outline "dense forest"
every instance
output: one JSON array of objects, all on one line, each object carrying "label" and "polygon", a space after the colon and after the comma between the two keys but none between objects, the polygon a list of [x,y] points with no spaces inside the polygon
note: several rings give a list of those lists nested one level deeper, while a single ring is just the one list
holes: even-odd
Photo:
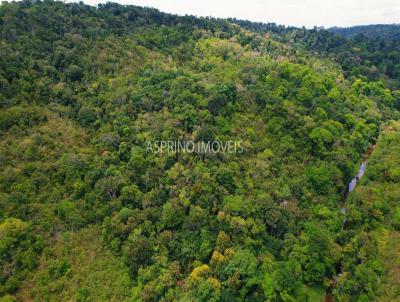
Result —
[{"label": "dense forest", "polygon": [[[400,258],[400,190],[400,52],[399,27],[394,27],[383,36],[370,34],[368,26],[353,36],[321,28],[307,29],[229,19],[202,18],[167,14],[154,9],[108,3],[94,7],[79,3],[23,0],[18,2],[3,2],[0,6],[0,301],[218,301],[337,302],[400,301]],[[161,140],[224,141],[243,141],[243,152],[202,154],[171,152],[148,152],[148,143]],[[348,193],[348,185],[372,144],[376,146],[369,159],[367,171],[353,192]]]},{"label": "dense forest", "polygon": [[335,27],[328,29],[335,33],[343,36],[347,38],[354,38],[359,35],[363,35],[372,38],[381,38],[389,40],[400,40],[400,24],[379,24],[375,25],[365,25],[349,27],[345,28]]}]

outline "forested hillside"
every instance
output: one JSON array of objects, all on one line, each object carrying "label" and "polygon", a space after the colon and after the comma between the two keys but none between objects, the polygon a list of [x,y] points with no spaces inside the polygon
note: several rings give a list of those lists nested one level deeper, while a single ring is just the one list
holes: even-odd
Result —
[{"label": "forested hillside", "polygon": [[382,266],[383,275],[378,284],[372,284],[376,287],[378,295],[377,301],[387,302],[400,300],[400,286],[399,282],[400,274],[400,258],[399,254],[400,248],[400,207],[399,203],[400,195],[400,124],[398,121],[390,123],[384,127],[375,149],[368,163],[368,168],[366,174],[357,188],[350,196],[348,201],[349,209],[348,219],[351,220],[351,225],[355,226],[366,236],[378,242],[378,250],[371,250],[367,244],[364,248],[364,252],[370,252],[377,253],[377,263]]},{"label": "forested hillside", "polygon": [[[371,195],[366,200],[357,192],[350,194],[348,217],[344,217],[340,209],[364,153],[378,140],[378,158],[391,144],[379,136],[391,120],[400,119],[399,63],[400,53],[397,42],[378,42],[365,36],[362,41],[347,40],[322,29],[307,30],[245,21],[173,16],[153,9],[107,3],[94,8],[88,5],[47,0],[1,3],[0,10],[0,290],[1,301],[319,301],[391,301],[399,296],[389,272],[392,267],[386,263],[375,232],[398,229],[398,158],[389,156],[373,165],[371,175],[377,186],[392,186],[393,192],[390,202]],[[148,143],[161,140],[224,141],[243,141],[243,153],[200,154],[171,152],[157,153],[147,151]],[[391,167],[382,177],[378,171],[383,162]],[[366,202],[362,209],[355,205]]]},{"label": "forested hillside", "polygon": [[378,24],[374,25],[365,25],[341,28],[337,27],[330,28],[329,30],[335,33],[342,35],[347,38],[353,38],[360,34],[366,36],[370,38],[375,38],[379,37],[388,40],[400,40],[400,24]]},{"label": "forested hillside", "polygon": [[387,87],[399,89],[400,65],[400,38],[399,40],[400,29],[400,25],[365,26],[346,28],[337,28],[325,29],[316,27],[312,29],[279,26],[273,23],[267,24],[231,19],[230,21],[260,34],[271,33],[275,34],[276,38],[285,43],[295,44],[298,48],[302,48],[316,55],[332,59],[340,64],[346,77],[353,80],[360,78],[373,81],[380,80],[384,82]]}]

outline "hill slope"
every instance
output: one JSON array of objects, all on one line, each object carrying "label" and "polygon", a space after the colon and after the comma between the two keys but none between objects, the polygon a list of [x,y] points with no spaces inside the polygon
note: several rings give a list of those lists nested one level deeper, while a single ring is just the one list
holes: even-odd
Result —
[{"label": "hill slope", "polygon": [[[151,9],[107,3],[96,8],[76,3],[22,1],[0,5],[0,67],[0,136],[0,161],[4,168],[0,173],[0,203],[3,209],[0,219],[0,293],[7,302],[14,296],[21,300],[108,300],[111,296],[134,301],[293,301],[322,300],[325,291],[332,292],[338,301],[372,301],[379,293],[379,280],[386,270],[378,262],[378,245],[361,232],[357,221],[350,222],[344,230],[340,206],[350,179],[363,154],[378,137],[381,125],[389,119],[399,119],[400,92],[381,80],[373,81],[359,72],[349,73],[344,64],[326,53],[326,44],[318,42],[321,36],[332,37],[325,31],[268,27],[229,20],[174,16]],[[150,152],[148,146],[160,141],[240,141],[244,151],[203,154],[168,152]],[[122,278],[116,289],[112,282],[103,287],[108,274]],[[341,272],[352,286],[344,286],[337,277]],[[340,50],[352,51],[349,44],[341,44]],[[382,70],[375,79],[389,77]]]},{"label": "hill slope", "polygon": [[400,213],[399,200],[400,192],[399,187],[400,175],[399,171],[400,157],[400,126],[399,122],[391,122],[384,129],[377,143],[377,147],[369,160],[367,171],[361,182],[356,189],[350,196],[348,203],[351,205],[349,219],[363,232],[368,232],[371,239],[378,241],[377,259],[383,266],[384,273],[379,283],[370,285],[378,288],[378,296],[375,301],[400,301],[399,295],[400,289],[398,282],[400,274],[399,266],[400,260],[399,254],[400,246],[400,235],[399,231],[400,223]]},{"label": "hill slope", "polygon": [[347,38],[353,38],[356,36],[361,34],[370,38],[382,38],[388,40],[400,40],[400,25],[398,24],[388,25],[390,24],[379,24],[375,25],[356,26],[345,28],[335,27],[328,29],[337,34],[339,34]]}]

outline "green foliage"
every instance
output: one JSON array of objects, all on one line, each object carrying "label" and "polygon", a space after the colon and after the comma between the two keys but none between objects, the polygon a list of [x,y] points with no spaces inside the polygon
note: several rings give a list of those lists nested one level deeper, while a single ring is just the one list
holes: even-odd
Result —
[{"label": "green foliage", "polygon": [[56,209],[56,212],[59,217],[69,226],[73,229],[77,229],[83,225],[83,219],[79,211],[76,207],[74,203],[66,200],[64,200],[59,203]]},{"label": "green foliage", "polygon": [[[34,245],[35,241],[29,231],[30,227],[28,223],[16,218],[8,218],[0,224],[0,266],[1,264],[0,295],[9,292],[15,292],[18,288],[25,275],[25,271],[32,270],[37,266],[37,252],[41,252],[39,246],[35,249],[29,245]],[[8,300],[12,301],[11,297],[4,300]]]},{"label": "green foliage", "polygon": [[40,109],[35,107],[26,107],[14,106],[16,107],[11,107],[1,111],[0,114],[0,130],[5,131],[15,126],[19,127],[22,131],[34,125],[46,120],[46,117]]},{"label": "green foliage", "polygon": [[96,121],[96,114],[93,109],[87,107],[83,107],[79,110],[78,115],[78,119],[84,126],[88,126],[92,124]]},{"label": "green foliage", "polygon": [[[396,249],[398,233],[398,208],[397,204],[399,193],[398,183],[390,177],[392,171],[397,169],[392,163],[398,162],[399,158],[400,127],[398,122],[391,121],[385,126],[378,140],[376,148],[369,159],[366,173],[358,187],[349,195],[350,214],[348,218],[352,228],[346,232],[346,238],[343,263],[343,272],[335,289],[337,297],[341,299],[347,299],[355,295],[354,290],[349,284],[363,284],[364,286],[357,295],[359,301],[369,301],[375,299],[382,301],[391,301],[396,294],[396,286],[393,277],[398,271],[398,257],[390,254],[389,250]],[[379,278],[383,281],[378,283]]]},{"label": "green foliage", "polygon": [[123,264],[120,259],[116,258],[111,252],[103,249],[97,227],[89,227],[78,231],[75,233],[68,232],[64,233],[58,241],[51,246],[46,247],[43,252],[41,259],[41,265],[35,273],[21,289],[22,294],[28,297],[39,297],[42,299],[51,300],[55,299],[81,301],[128,301],[130,294],[130,282],[128,270]]},{"label": "green foliage", "polygon": [[[321,298],[324,288],[339,301],[372,301],[379,292],[379,281],[384,272],[376,233],[388,228],[393,232],[399,228],[398,191],[398,126],[381,136],[360,187],[350,195],[345,225],[339,208],[356,166],[369,146],[376,141],[383,123],[399,117],[400,93],[397,89],[397,46],[363,36],[346,41],[322,29],[300,29],[235,20],[172,16],[153,9],[107,3],[97,7],[54,1],[19,1],[0,5],[0,128],[1,132],[0,151],[0,293],[5,301],[16,299],[86,301],[310,301]],[[243,141],[243,153],[197,154],[147,151],[148,143],[162,140]]]}]

